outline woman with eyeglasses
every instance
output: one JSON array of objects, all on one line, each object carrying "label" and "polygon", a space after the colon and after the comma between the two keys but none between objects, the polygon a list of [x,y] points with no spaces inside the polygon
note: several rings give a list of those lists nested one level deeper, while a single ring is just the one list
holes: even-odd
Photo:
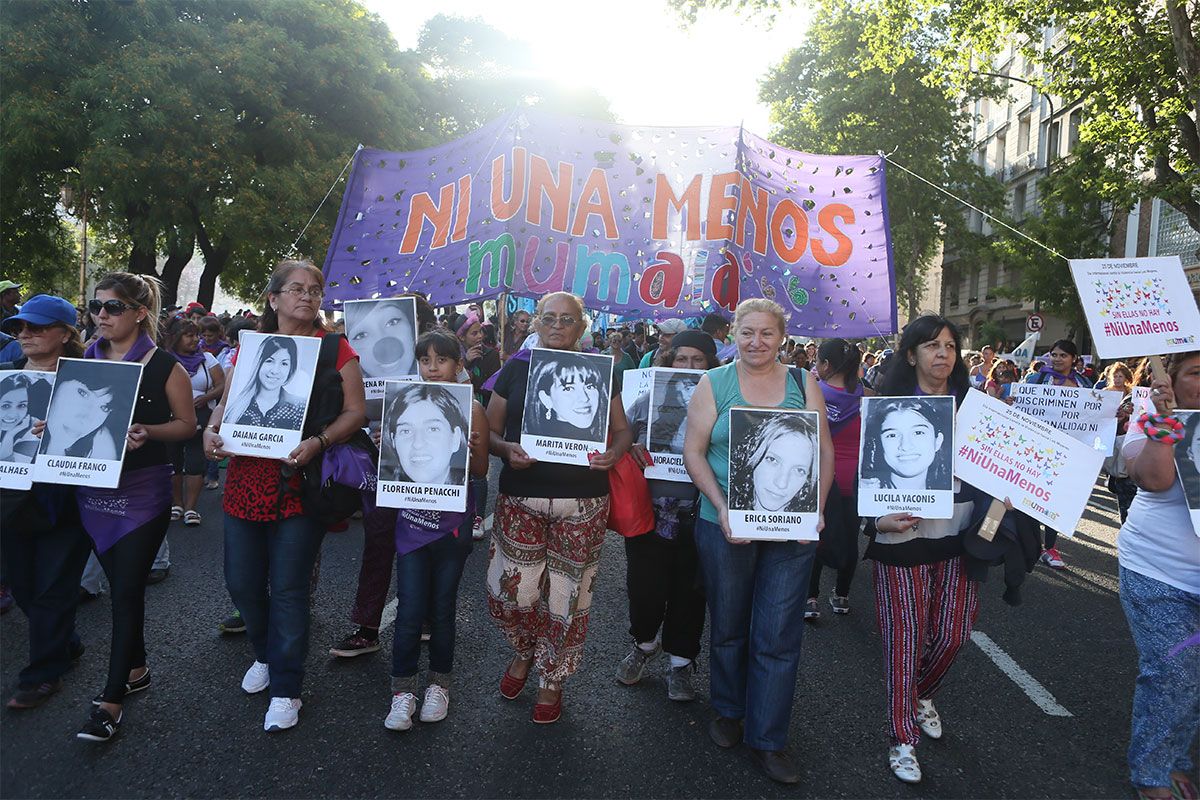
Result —
[{"label": "woman with eyeglasses", "polygon": [[991,397],[1007,401],[1010,397],[1012,384],[1018,382],[1018,374],[1016,366],[1007,360],[997,360],[988,373],[983,388]]},{"label": "woman with eyeglasses", "polygon": [[[609,402],[609,449],[592,457],[590,467],[542,463],[531,457],[519,445],[530,366],[528,358],[511,358],[499,372],[487,410],[491,453],[503,459],[487,577],[489,611],[515,652],[499,684],[505,699],[517,699],[533,669],[537,671],[539,687],[532,720],[537,723],[553,723],[561,716],[563,684],[577,669],[582,658],[592,596],[609,510],[609,470],[630,447],[631,437],[621,402]],[[575,351],[586,326],[581,299],[563,291],[543,296],[533,316],[542,348]],[[613,381],[612,393],[619,394],[620,381]]]},{"label": "woman with eyeglasses", "polygon": [[[74,487],[35,483],[28,491],[0,489],[0,555],[14,599],[28,619],[28,662],[19,670],[17,688],[6,704],[9,709],[26,710],[38,707],[62,688],[64,678],[84,649],[75,630],[78,586],[92,546],[80,523]],[[76,309],[65,299],[41,294],[26,300],[19,313],[0,322],[0,329],[16,338],[24,355],[14,362],[0,365],[0,402],[13,396],[5,387],[18,385],[13,379],[27,375],[14,369],[44,374],[52,381],[60,358],[80,358],[84,352],[75,323]],[[31,461],[38,441],[34,433],[44,419],[49,397],[35,401],[31,395],[40,383],[25,382],[25,395],[32,448],[22,448],[26,433],[14,438],[14,450],[26,450]]]},{"label": "woman with eyeglasses", "polygon": [[155,345],[161,288],[155,278],[127,273],[110,273],[99,281],[88,309],[96,325],[97,338],[83,357],[143,363],[131,427],[120,445],[126,452],[119,486],[115,489],[77,488],[81,517],[109,581],[112,596],[113,634],[107,684],[93,702],[96,708],[77,736],[85,740],[101,742],[113,738],[123,721],[124,696],[150,687],[144,639],[145,586],[170,523],[172,469],[167,445],[188,439],[195,432],[196,418],[188,375],[176,359]]},{"label": "woman with eyeglasses", "polygon": [[[267,733],[292,728],[298,721],[310,623],[310,580],[326,527],[306,514],[301,495],[301,468],[322,458],[325,449],[347,440],[366,423],[364,386],[356,354],[341,334],[327,334],[319,313],[325,283],[321,271],[308,261],[284,260],[277,265],[268,282],[265,307],[257,331],[278,334],[279,349],[271,348],[267,358],[276,360],[271,366],[262,357],[251,366],[268,390],[280,380],[273,372],[290,373],[296,355],[282,345],[287,336],[335,337],[336,357],[329,359],[340,380],[341,413],[328,422],[313,418],[318,400],[310,396],[302,441],[284,460],[231,455],[224,492],[226,585],[245,625],[256,658],[243,677],[241,687],[248,695],[270,690],[270,702],[262,724]],[[204,435],[205,449],[213,459],[226,457],[220,432],[222,420],[241,418],[226,414],[234,372],[239,368],[235,357],[223,396]],[[271,414],[258,392],[252,402],[234,412]],[[314,387],[328,384],[319,362]],[[290,356],[291,365],[282,364]]]}]

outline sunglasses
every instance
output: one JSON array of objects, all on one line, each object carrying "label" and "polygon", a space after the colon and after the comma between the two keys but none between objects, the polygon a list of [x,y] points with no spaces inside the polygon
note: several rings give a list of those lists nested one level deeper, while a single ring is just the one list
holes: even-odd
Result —
[{"label": "sunglasses", "polygon": [[137,307],[115,299],[104,301],[94,299],[88,302],[88,311],[94,315],[99,315],[103,309],[110,316],[118,316],[135,307]]},{"label": "sunglasses", "polygon": [[20,321],[10,326],[11,334],[14,338],[18,336],[23,332],[27,331],[32,335],[40,335],[52,329],[55,325],[39,325]]},{"label": "sunglasses", "polygon": [[560,326],[567,328],[573,327],[578,321],[576,317],[569,315],[563,315],[545,314],[540,317],[540,325],[549,328]]}]

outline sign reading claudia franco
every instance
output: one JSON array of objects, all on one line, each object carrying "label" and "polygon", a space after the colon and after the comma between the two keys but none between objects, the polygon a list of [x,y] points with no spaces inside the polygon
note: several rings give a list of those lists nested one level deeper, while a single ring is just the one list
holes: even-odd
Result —
[{"label": "sign reading claudia franco", "polygon": [[613,358],[607,355],[536,348],[531,351],[520,444],[529,455],[541,461],[587,466],[589,453],[607,451],[610,395],[613,379]]},{"label": "sign reading claudia franco", "polygon": [[1068,537],[1073,536],[1104,460],[1102,452],[1047,424],[979,391],[970,391],[961,405],[956,418],[957,438],[954,467],[955,476],[995,498],[1009,497],[1016,508]]},{"label": "sign reading claudia franco", "polygon": [[416,300],[412,297],[354,301],[343,304],[347,339],[359,357],[367,400],[377,400],[383,398],[385,381],[406,379],[417,374],[415,343],[417,337]]},{"label": "sign reading claudia franco", "polygon": [[47,372],[27,370],[0,372],[0,458],[0,488],[15,489],[30,489],[32,482],[32,468],[40,440],[31,434],[34,422],[45,420],[55,375]]},{"label": "sign reading claudia franco", "polygon": [[34,467],[33,479],[39,482],[114,488],[118,485],[125,453],[126,439],[133,415],[143,364],[91,359],[60,359],[46,417],[46,422]]},{"label": "sign reading claudia franco", "polygon": [[803,410],[739,408],[730,409],[729,458],[729,520],[733,537],[743,539],[816,541],[818,537],[819,467],[819,421],[817,413]]},{"label": "sign reading claudia franco", "polygon": [[278,459],[287,458],[299,443],[314,379],[321,339],[315,337],[293,336],[277,334],[242,333],[240,345],[221,428],[224,449],[231,453]]},{"label": "sign reading claudia franco", "polygon": [[468,384],[388,381],[385,386],[384,407],[381,429],[381,450],[376,502],[379,506],[455,512],[465,512],[467,500],[468,465],[472,410],[472,387]]},{"label": "sign reading claudia franco", "polygon": [[646,478],[691,482],[683,463],[683,450],[688,404],[704,371],[667,368],[653,368],[649,412],[647,448],[654,463],[645,470]]},{"label": "sign reading claudia franco", "polygon": [[947,396],[867,397],[862,402],[862,430],[860,442],[860,475],[858,497],[858,513],[862,516],[876,517],[893,513],[908,513],[927,519],[949,519],[953,511],[954,398]]},{"label": "sign reading claudia franco", "polygon": [[1174,455],[1178,475],[1184,490],[1194,532],[1200,537],[1200,410],[1175,411],[1175,415],[1184,425],[1185,439],[1174,446]]}]

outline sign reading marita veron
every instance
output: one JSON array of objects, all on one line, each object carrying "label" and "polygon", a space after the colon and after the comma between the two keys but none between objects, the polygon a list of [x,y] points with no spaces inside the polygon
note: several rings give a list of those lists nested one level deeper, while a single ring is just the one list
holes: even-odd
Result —
[{"label": "sign reading marita veron", "polygon": [[606,355],[537,348],[531,351],[520,444],[528,455],[541,461],[587,466],[589,453],[607,451],[610,395],[613,383],[613,357]]},{"label": "sign reading marita veron", "polygon": [[1106,455],[1112,455],[1117,426],[1116,413],[1123,400],[1121,392],[1039,384],[1014,383],[1010,387],[1010,397],[1015,408],[1044,421]]},{"label": "sign reading marita veron", "polygon": [[949,396],[910,396],[906,397],[867,397],[862,402],[862,429],[860,438],[858,512],[862,516],[875,517],[895,513],[907,513],[927,519],[949,519],[953,514],[954,398]]},{"label": "sign reading marita veron", "polygon": [[0,488],[15,489],[30,489],[32,482],[33,464],[40,442],[32,433],[33,423],[45,420],[54,380],[54,373],[28,370],[0,372]]},{"label": "sign reading marita veron", "polygon": [[1179,479],[1183,487],[1193,529],[1197,536],[1200,536],[1200,410],[1177,410],[1174,415],[1183,423],[1185,436],[1184,440],[1176,444],[1173,452]]},{"label": "sign reading marita veron", "polygon": [[416,300],[412,296],[386,299],[345,302],[344,307],[347,340],[358,355],[367,400],[378,400],[383,397],[385,380],[417,380],[417,361],[415,351],[415,342],[417,337]]},{"label": "sign reading marita veron", "polygon": [[963,401],[956,418],[957,438],[954,467],[955,476],[996,499],[1010,498],[1015,508],[1067,536],[1072,536],[1088,500],[1104,459],[1103,453],[1058,430],[1046,422],[1032,417],[982,392],[971,391]]},{"label": "sign reading marita veron", "polygon": [[743,539],[817,541],[819,515],[819,418],[816,412],[786,409],[735,408],[729,411],[729,520],[733,537]]},{"label": "sign reading marita veron", "polygon": [[688,405],[704,371],[669,368],[652,368],[652,372],[647,432],[647,449],[654,463],[645,470],[646,478],[692,482],[683,464],[683,449],[686,426]]},{"label": "sign reading marita veron", "polygon": [[1178,256],[1124,259],[1079,259],[1068,262],[1098,355],[1106,359],[1155,354],[1194,351],[1200,338],[1200,313]]},{"label": "sign reading marita veron", "polygon": [[132,420],[143,364],[93,359],[60,359],[33,472],[33,481],[114,489],[118,485],[126,449],[126,438]]},{"label": "sign reading marita veron", "polygon": [[287,458],[300,442],[315,375],[321,340],[316,337],[292,336],[276,334],[242,333],[220,431],[224,450],[236,454],[278,459]]},{"label": "sign reading marita veron", "polygon": [[378,506],[454,512],[465,512],[466,508],[472,409],[472,387],[468,384],[388,381],[385,386],[384,407],[381,429],[381,450],[376,502]]}]

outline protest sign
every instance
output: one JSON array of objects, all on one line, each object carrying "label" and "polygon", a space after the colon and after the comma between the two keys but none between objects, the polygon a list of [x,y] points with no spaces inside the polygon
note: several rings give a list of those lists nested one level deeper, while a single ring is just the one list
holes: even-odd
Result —
[{"label": "protest sign", "polygon": [[278,459],[287,458],[300,442],[315,375],[321,340],[315,337],[243,332],[239,340],[239,349],[220,431],[225,451],[236,454]]},{"label": "protest sign", "polygon": [[0,372],[0,424],[0,488],[26,490],[32,486],[33,464],[40,442],[32,433],[33,423],[45,420],[55,376],[54,373],[29,370]]},{"label": "protest sign", "polygon": [[472,418],[472,388],[470,384],[387,381],[385,388],[376,501],[378,506],[454,512],[466,512],[468,488],[471,422]]},{"label": "protest sign", "polygon": [[645,469],[646,478],[688,482],[692,482],[683,464],[683,449],[688,405],[704,371],[672,368],[653,368],[651,401],[649,405],[648,438],[648,450],[654,463]]},{"label": "protest sign", "polygon": [[1027,370],[1034,357],[1034,352],[1040,337],[1040,332],[1034,332],[1027,337],[1022,343],[1016,347],[1011,355],[1012,359],[1021,370]]},{"label": "protest sign", "polygon": [[876,517],[893,513],[907,513],[927,519],[949,519],[953,516],[954,397],[924,396],[920,397],[868,397],[863,399],[859,462],[858,513],[862,516]]},{"label": "protest sign", "polygon": [[537,297],[562,289],[579,295],[588,309],[640,318],[690,317],[716,311],[732,312],[742,297],[768,297],[789,310],[789,332],[814,336],[867,337],[897,330],[883,157],[814,155],[782,148],[737,127],[661,127],[629,126],[521,109],[451,142],[417,152],[400,153],[364,148],[355,156],[324,265],[328,281],[325,308],[338,309],[348,300],[393,296],[406,291],[422,291],[436,307],[510,294]]},{"label": "protest sign", "polygon": [[1016,383],[1011,386],[1009,396],[1013,401],[1013,406],[1026,414],[1046,422],[1056,429],[1069,435],[1105,455],[1112,455],[1117,426],[1116,413],[1124,398],[1121,392],[1037,384]]},{"label": "protest sign", "polygon": [[416,305],[415,297],[405,297],[382,300],[351,301],[344,304],[346,338],[359,357],[366,400],[378,400],[383,397],[384,383],[389,380],[416,380],[418,371],[415,344],[417,336]]},{"label": "protest sign", "polygon": [[1178,256],[1124,259],[1078,259],[1070,261],[1070,268],[1095,345],[1096,353],[1107,359],[1195,350],[1200,339],[1200,314]]},{"label": "protest sign", "polygon": [[536,348],[531,353],[520,443],[528,455],[541,461],[588,466],[590,453],[606,451],[610,400],[613,383],[614,359],[608,355]]},{"label": "protest sign", "polygon": [[817,413],[795,409],[735,408],[729,411],[729,521],[733,538],[759,540],[798,541],[815,541],[819,538],[817,529],[820,486],[819,421]]},{"label": "protest sign", "polygon": [[1015,508],[1067,536],[1072,536],[1088,500],[1104,459],[1103,454],[1055,428],[981,392],[968,392],[958,412],[956,424],[955,476],[997,499],[1010,498]]},{"label": "protest sign", "polygon": [[1173,453],[1177,469],[1177,474],[1183,488],[1194,532],[1200,537],[1200,410],[1176,410],[1175,415],[1184,426],[1184,439],[1175,445]]},{"label": "protest sign", "polygon": [[46,415],[46,421],[33,470],[33,481],[113,489],[118,486],[126,450],[126,439],[134,411],[143,364],[118,362],[101,359],[60,359]]}]

